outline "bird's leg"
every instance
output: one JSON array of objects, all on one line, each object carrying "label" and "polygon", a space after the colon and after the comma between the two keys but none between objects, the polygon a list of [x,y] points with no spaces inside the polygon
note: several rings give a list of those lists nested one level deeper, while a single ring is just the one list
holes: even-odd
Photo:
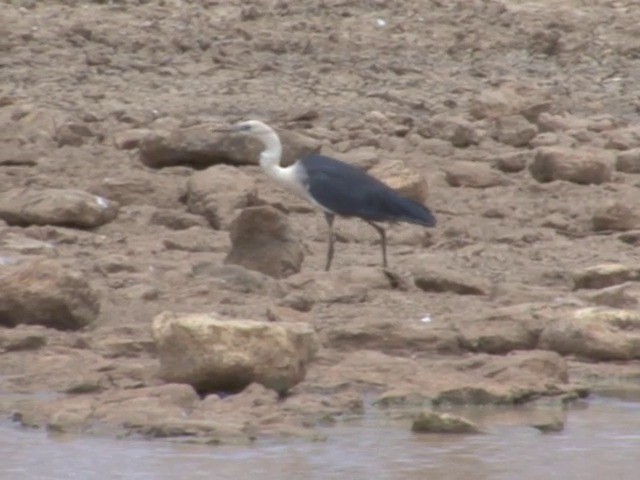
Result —
[{"label": "bird's leg", "polygon": [[383,268],[387,268],[386,244],[386,233],[384,228],[370,221],[365,221],[370,225],[379,233],[381,240],[382,257],[383,261]]},{"label": "bird's leg", "polygon": [[334,252],[334,248],[335,236],[333,229],[333,224],[335,215],[331,213],[325,213],[325,218],[327,222],[329,231],[328,242],[328,247],[326,264],[325,271],[329,271],[332,261]]}]

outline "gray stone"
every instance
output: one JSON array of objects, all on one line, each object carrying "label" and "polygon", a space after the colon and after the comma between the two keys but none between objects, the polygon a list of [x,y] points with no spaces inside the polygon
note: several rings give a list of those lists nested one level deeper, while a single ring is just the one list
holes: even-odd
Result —
[{"label": "gray stone", "polygon": [[34,261],[13,267],[5,267],[6,271],[0,278],[0,325],[13,326],[20,324],[38,324],[62,330],[74,330],[87,326],[97,319],[100,308],[99,296],[88,282],[84,274],[54,260],[34,260]]},{"label": "gray stone", "polygon": [[542,332],[539,343],[539,347],[557,352],[563,355],[574,355],[578,357],[601,361],[629,360],[640,359],[640,313],[636,310],[627,310],[602,307],[590,307],[577,310],[567,317],[559,319],[545,328]]},{"label": "gray stone", "polygon": [[481,429],[474,423],[462,417],[446,413],[439,413],[431,411],[420,413],[414,420],[412,424],[412,432],[417,433],[464,434],[473,434],[482,433]]},{"label": "gray stone", "polygon": [[456,161],[445,167],[445,180],[450,186],[457,187],[486,188],[509,185],[512,181],[500,172],[491,168],[490,165],[484,163],[467,161]]},{"label": "gray stone", "polygon": [[0,194],[0,218],[12,225],[26,226],[31,225],[56,225],[83,228],[93,228],[112,221],[118,215],[118,205],[110,200],[80,190],[64,189],[40,189],[19,188],[9,190]]},{"label": "gray stone", "polygon": [[261,272],[276,278],[284,278],[300,271],[304,257],[302,245],[293,234],[286,216],[278,210],[270,206],[260,206],[245,208],[231,225],[230,234],[233,247],[225,259],[225,264],[233,264]]},{"label": "gray stone", "polygon": [[233,218],[235,210],[249,205],[251,198],[255,197],[255,180],[236,167],[225,165],[217,165],[193,174],[187,182],[187,203],[189,212],[204,216],[212,227],[218,229],[229,226]]},{"label": "gray stone", "polygon": [[612,173],[613,158],[611,153],[604,150],[577,150],[564,147],[547,147],[537,149],[534,161],[529,165],[529,170],[534,179],[540,182],[550,182],[556,180],[563,180],[579,184],[599,184],[610,181]]}]

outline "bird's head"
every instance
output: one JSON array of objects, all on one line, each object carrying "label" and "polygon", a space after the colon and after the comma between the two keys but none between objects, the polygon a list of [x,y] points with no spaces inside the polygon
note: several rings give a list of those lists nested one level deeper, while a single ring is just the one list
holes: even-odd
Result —
[{"label": "bird's head", "polygon": [[259,138],[270,135],[274,133],[273,129],[264,123],[260,121],[256,120],[249,120],[245,121],[239,122],[231,126],[229,130],[231,132],[250,136]]}]

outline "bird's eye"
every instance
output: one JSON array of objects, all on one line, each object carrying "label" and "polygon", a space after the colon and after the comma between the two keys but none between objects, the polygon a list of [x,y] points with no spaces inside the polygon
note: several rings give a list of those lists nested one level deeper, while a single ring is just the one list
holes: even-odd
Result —
[{"label": "bird's eye", "polygon": [[246,132],[251,130],[251,125],[242,125],[240,128],[241,131],[245,131]]}]

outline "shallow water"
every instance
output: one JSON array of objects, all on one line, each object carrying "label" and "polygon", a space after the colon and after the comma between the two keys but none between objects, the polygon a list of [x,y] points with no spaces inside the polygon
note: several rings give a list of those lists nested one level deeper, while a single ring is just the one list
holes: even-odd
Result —
[{"label": "shallow water", "polygon": [[259,444],[250,447],[185,445],[156,441],[120,440],[100,438],[50,435],[42,431],[26,430],[10,424],[0,425],[0,479],[79,480],[133,479],[142,480],[197,479],[238,479],[259,478],[263,480],[300,479],[388,479],[407,480],[428,479],[503,480],[596,479],[635,480],[640,478],[640,402],[595,398],[584,408],[571,410],[564,431],[545,435],[532,428],[513,421],[513,415],[497,416],[487,435],[463,436],[415,435],[410,432],[408,422],[384,421],[369,419],[327,428],[328,441],[315,443]]}]

